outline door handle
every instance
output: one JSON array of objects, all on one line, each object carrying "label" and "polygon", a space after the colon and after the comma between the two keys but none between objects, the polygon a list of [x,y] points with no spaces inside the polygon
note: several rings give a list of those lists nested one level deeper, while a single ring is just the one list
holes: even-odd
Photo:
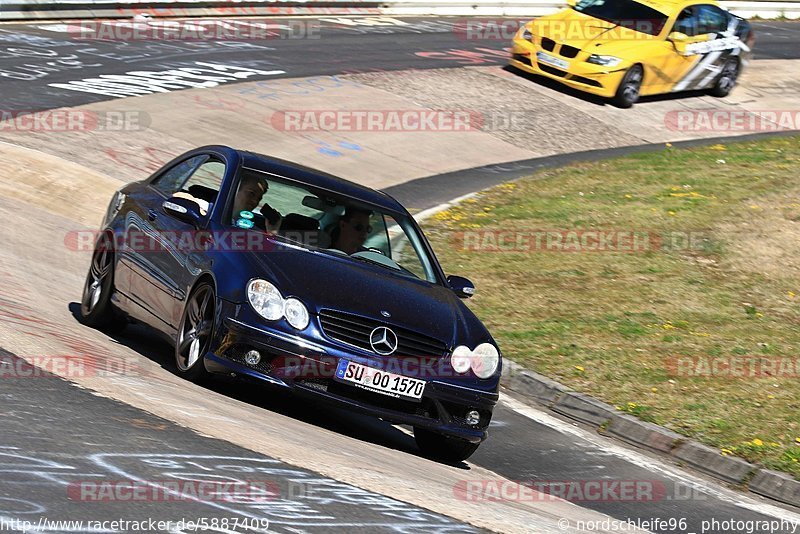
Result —
[{"label": "door handle", "polygon": [[148,211],[148,220],[152,222],[153,221],[155,221],[158,217],[158,213],[155,209],[151,209],[149,210]]}]

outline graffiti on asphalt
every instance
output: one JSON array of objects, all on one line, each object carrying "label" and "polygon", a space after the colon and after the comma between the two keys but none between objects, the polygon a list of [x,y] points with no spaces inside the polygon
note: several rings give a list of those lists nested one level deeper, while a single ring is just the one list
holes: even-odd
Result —
[{"label": "graffiti on asphalt", "polygon": [[190,67],[181,67],[156,71],[130,71],[123,74],[103,74],[95,77],[61,83],[53,83],[47,84],[51,87],[119,98],[169,92],[175,90],[190,88],[204,88],[215,87],[223,83],[238,81],[255,76],[272,76],[286,73],[281,70],[266,71],[249,67],[197,61]]},{"label": "graffiti on asphalt", "polygon": [[[128,454],[106,453],[75,455],[59,453],[56,459],[4,445],[0,449],[0,489],[8,494],[31,494],[30,488],[35,487],[37,498],[0,498],[0,517],[5,520],[43,515],[51,511],[46,504],[85,499],[93,508],[68,507],[72,510],[92,510],[93,515],[101,516],[110,508],[100,509],[97,502],[113,503],[115,494],[111,490],[100,502],[91,491],[74,491],[80,488],[114,487],[121,481],[147,490],[136,504],[145,515],[157,513],[160,519],[177,519],[191,515],[210,517],[241,518],[251,525],[269,525],[269,532],[317,532],[338,528],[394,532],[412,532],[423,531],[435,533],[468,532],[473,530],[451,519],[385,496],[284,464],[272,458],[186,454]],[[203,483],[241,488],[266,479],[274,489],[267,499],[257,499],[250,495],[224,495],[220,497],[187,491]],[[186,502],[185,506],[165,508],[158,502],[166,498],[174,502]],[[227,529],[211,526],[208,532],[234,532]],[[251,527],[247,532],[267,532],[266,528]],[[169,532],[180,534],[184,531],[174,526]],[[71,530],[85,533],[90,529]]]}]

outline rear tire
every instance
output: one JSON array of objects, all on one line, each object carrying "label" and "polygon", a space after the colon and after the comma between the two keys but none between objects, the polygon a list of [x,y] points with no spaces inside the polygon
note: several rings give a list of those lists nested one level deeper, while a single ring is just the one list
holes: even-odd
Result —
[{"label": "rear tire", "polygon": [[119,333],[127,326],[127,319],[116,310],[111,301],[111,297],[115,290],[114,285],[114,261],[115,253],[112,240],[107,233],[103,233],[98,239],[92,257],[89,271],[85,282],[81,300],[80,315],[81,321],[88,326],[102,330],[109,333]]},{"label": "rear tire", "polygon": [[713,96],[720,98],[728,96],[736,85],[740,71],[739,61],[735,58],[729,58],[724,65],[720,73],[709,92]]},{"label": "rear tire", "polygon": [[473,443],[460,439],[442,435],[425,429],[414,427],[414,433],[415,441],[424,455],[447,463],[456,463],[461,462],[469,458],[479,447],[480,443]]},{"label": "rear tire", "polygon": [[213,332],[213,326],[215,317],[216,299],[214,288],[210,283],[204,282],[194,288],[190,294],[183,312],[179,326],[175,346],[175,359],[178,374],[193,382],[201,382],[208,378],[209,374],[205,367],[204,356],[210,348]]},{"label": "rear tire", "polygon": [[634,65],[627,71],[622,80],[612,101],[614,105],[620,108],[626,109],[631,107],[639,100],[639,96],[643,79],[643,69],[641,65]]}]

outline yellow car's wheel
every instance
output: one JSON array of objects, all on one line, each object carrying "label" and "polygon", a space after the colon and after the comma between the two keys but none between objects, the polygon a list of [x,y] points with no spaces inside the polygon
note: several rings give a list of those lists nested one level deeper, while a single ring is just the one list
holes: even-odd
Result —
[{"label": "yellow car's wheel", "polygon": [[633,65],[626,73],[622,80],[612,101],[613,104],[621,108],[629,108],[638,101],[643,79],[643,69],[641,65]]},{"label": "yellow car's wheel", "polygon": [[719,97],[724,97],[728,96],[736,84],[740,70],[738,58],[730,58],[723,67],[718,77],[709,92],[712,96]]}]

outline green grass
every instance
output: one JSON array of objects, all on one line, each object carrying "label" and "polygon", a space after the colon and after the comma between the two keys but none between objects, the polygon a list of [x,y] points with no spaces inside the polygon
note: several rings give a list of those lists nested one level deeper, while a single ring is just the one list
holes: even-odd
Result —
[{"label": "green grass", "polygon": [[[795,252],[800,252],[800,182],[800,138],[775,138],[764,141],[679,150],[668,147],[656,152],[551,170],[487,191],[427,220],[425,227],[447,272],[473,278],[479,292],[468,304],[489,327],[506,357],[646,420],[658,423],[731,454],[800,476],[800,376],[783,371],[775,376],[732,378],[718,375],[692,377],[676,370],[678,358],[741,358],[751,363],[756,357],[785,358],[784,363],[800,359],[800,279]],[[639,232],[649,238],[647,250],[616,252],[515,247],[499,252],[484,232],[501,231],[513,236],[534,235],[536,231],[557,231],[564,235],[571,231],[609,230]]]}]

